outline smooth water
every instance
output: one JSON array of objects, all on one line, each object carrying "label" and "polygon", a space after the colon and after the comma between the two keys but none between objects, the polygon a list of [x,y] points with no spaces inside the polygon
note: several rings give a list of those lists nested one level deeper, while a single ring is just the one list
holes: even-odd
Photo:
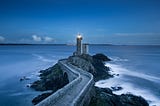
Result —
[{"label": "smooth water", "polygon": [[[0,46],[0,106],[28,106],[32,105],[31,100],[40,93],[31,89],[26,87],[27,84],[31,83],[36,80],[37,80],[38,76],[38,71],[49,67],[56,63],[59,59],[66,58],[71,55],[75,50],[75,46],[70,46],[56,45],[58,46],[50,45],[45,46],[41,45],[26,45],[24,46]],[[112,69],[111,73],[117,73],[120,75],[108,80],[103,80],[96,83],[95,85],[101,87],[105,87],[120,86],[124,88],[119,91],[113,92],[118,94],[130,92],[131,93],[142,96],[148,100],[152,106],[153,104],[160,105],[159,101],[160,101],[160,61],[160,46],[101,46],[91,45],[89,47],[89,51],[92,55],[96,53],[103,53],[110,57],[114,61],[105,63]],[[19,79],[24,76],[28,77],[32,80],[19,81]]]},{"label": "smooth water", "polygon": [[[38,72],[43,69],[45,69],[51,66],[57,62],[57,60],[68,57],[70,55],[71,55],[74,50],[75,47],[67,46],[32,46],[29,45],[25,46],[0,46],[0,106],[32,106],[31,102],[33,98],[39,94],[41,92],[37,92],[30,88],[26,87],[28,83],[29,84],[33,82],[38,79]],[[23,76],[27,76],[26,77],[31,79],[32,80],[28,80],[20,81],[20,80]]]}]

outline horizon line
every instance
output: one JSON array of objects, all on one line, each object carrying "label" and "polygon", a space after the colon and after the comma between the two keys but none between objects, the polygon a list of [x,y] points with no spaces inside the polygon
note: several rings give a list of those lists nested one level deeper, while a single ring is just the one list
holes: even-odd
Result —
[{"label": "horizon line", "polygon": [[[96,44],[92,43],[89,43],[89,45],[101,45],[114,46],[160,46],[160,44],[114,44],[100,43],[94,43]],[[65,45],[70,46],[74,46],[77,44],[70,44],[64,43],[50,44],[44,44],[30,43],[0,43],[0,45]]]}]

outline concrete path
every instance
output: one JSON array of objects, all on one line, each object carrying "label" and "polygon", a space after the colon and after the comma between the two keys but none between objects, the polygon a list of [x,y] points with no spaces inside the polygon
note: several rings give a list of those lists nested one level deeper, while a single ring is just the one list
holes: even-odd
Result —
[{"label": "concrete path", "polygon": [[73,104],[74,99],[78,96],[81,91],[83,91],[84,86],[91,80],[91,78],[85,75],[84,74],[82,69],[81,71],[83,72],[78,71],[81,69],[77,69],[77,68],[73,66],[71,68],[71,64],[70,66],[68,65],[64,62],[63,63],[64,65],[71,70],[72,70],[76,71],[80,73],[80,77],[82,78],[81,81],[74,86],[72,87],[74,88],[72,88],[67,92],[66,93],[63,97],[58,100],[53,106],[72,106]]},{"label": "concrete path", "polygon": [[72,65],[67,62],[65,61],[67,60],[63,60],[59,62],[61,63],[60,64],[66,68],[67,68],[68,71],[75,73],[76,76],[77,74],[77,78],[75,79],[71,82],[47,98],[35,106],[77,106],[77,105],[79,106],[82,101],[87,93],[90,91],[88,91],[93,85],[93,75],[83,70]]}]

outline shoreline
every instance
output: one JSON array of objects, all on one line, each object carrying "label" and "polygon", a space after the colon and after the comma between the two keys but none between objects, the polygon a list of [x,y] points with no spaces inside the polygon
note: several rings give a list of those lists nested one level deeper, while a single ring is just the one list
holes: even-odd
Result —
[{"label": "shoreline", "polygon": [[[123,73],[120,72],[115,69],[112,69],[112,68],[115,66],[113,65],[118,66],[120,65],[116,65],[113,63],[106,63],[106,66],[109,66],[111,69],[111,73],[113,76],[114,74],[114,77],[109,79],[104,80],[100,80],[95,83],[95,86],[101,88],[108,88],[112,89],[113,93],[117,95],[126,94],[131,94],[143,97],[149,104],[149,105],[158,106],[160,104],[159,100],[156,95],[152,94],[149,90],[142,88],[136,88],[132,85],[135,84],[130,82],[119,81],[123,79]],[[123,88],[119,90],[115,90],[111,87],[118,87]],[[120,68],[120,69],[124,67],[118,67],[116,68]],[[126,70],[125,67],[124,69]],[[127,72],[130,73],[132,72]],[[134,73],[136,73],[135,71]],[[110,64],[112,65],[109,65]]]}]

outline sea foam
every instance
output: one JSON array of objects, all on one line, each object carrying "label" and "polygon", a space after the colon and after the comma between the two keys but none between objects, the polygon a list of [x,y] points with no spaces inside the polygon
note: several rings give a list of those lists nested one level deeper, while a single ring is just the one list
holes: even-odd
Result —
[{"label": "sea foam", "polygon": [[116,61],[130,61],[127,59],[125,59],[117,57],[113,56],[115,57],[110,57],[111,60]]},{"label": "sea foam", "polygon": [[153,76],[147,75],[143,73],[140,73],[132,71],[129,70],[120,65],[113,64],[109,63],[106,63],[106,66],[110,67],[111,71],[109,72],[114,75],[118,74],[120,76],[114,76],[116,77],[105,80],[101,80],[95,83],[95,86],[103,88],[109,88],[113,87],[118,86],[122,87],[124,89],[117,91],[113,91],[113,93],[117,94],[117,95],[129,93],[134,94],[138,96],[141,96],[146,99],[151,106],[160,106],[160,104],[159,97],[158,97],[154,95],[149,91],[145,89],[140,89],[142,88],[135,87],[133,83],[131,83],[128,81],[126,81],[130,79],[125,78],[124,75],[127,75],[141,78],[147,80],[153,81],[156,82],[160,82],[160,78]]},{"label": "sea foam", "polygon": [[128,69],[122,67],[124,66],[109,63],[106,63],[106,67],[107,66],[111,68],[111,74],[115,74],[126,75],[133,76],[148,80],[156,82],[160,82],[160,78],[158,77],[153,76],[138,72],[128,70]]}]

